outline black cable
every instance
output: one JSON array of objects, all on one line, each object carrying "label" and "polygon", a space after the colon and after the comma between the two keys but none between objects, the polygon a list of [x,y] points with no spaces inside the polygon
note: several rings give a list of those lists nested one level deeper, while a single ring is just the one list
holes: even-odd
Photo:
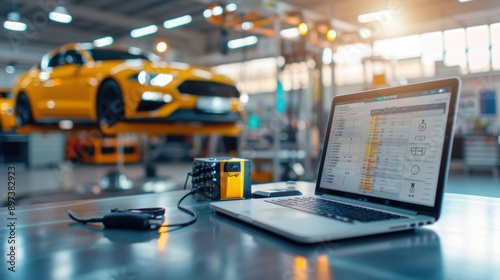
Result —
[{"label": "black cable", "polygon": [[[75,213],[68,209],[68,214],[71,219],[77,222],[85,224],[90,223],[103,223],[105,227],[116,228],[141,229],[154,229],[160,227],[180,227],[192,224],[197,221],[197,214],[181,205],[182,201],[188,196],[206,191],[207,187],[201,187],[194,190],[192,190],[180,198],[177,204],[178,209],[192,216],[192,219],[186,222],[163,225],[163,214],[165,209],[161,207],[129,209],[116,209],[118,208],[111,209],[112,214],[108,214],[102,217],[94,217],[85,219],[77,217]],[[184,186],[185,190],[189,176],[193,176],[188,172]],[[161,216],[157,214],[161,212]]]},{"label": "black cable", "polygon": [[190,221],[176,224],[161,225],[161,227],[167,227],[182,226],[186,226],[194,223],[197,219],[197,214],[192,211],[180,205],[183,200],[190,195],[197,193],[197,189],[196,191],[191,191],[183,196],[178,202],[177,204],[177,208],[182,211],[192,216],[193,217]]},{"label": "black cable", "polygon": [[85,224],[88,223],[101,223],[103,220],[103,218],[101,217],[88,218],[86,219],[78,218],[71,210],[67,210],[69,211],[67,212],[70,218],[77,222]]},{"label": "black cable", "polygon": [[184,190],[186,190],[187,184],[189,177],[190,176],[192,176],[192,173],[190,172],[188,172],[186,178],[184,185]]}]

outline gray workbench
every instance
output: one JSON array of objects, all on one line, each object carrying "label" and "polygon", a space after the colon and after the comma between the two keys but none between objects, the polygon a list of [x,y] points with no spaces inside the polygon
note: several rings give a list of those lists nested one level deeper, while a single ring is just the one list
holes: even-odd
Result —
[{"label": "gray workbench", "polygon": [[[500,199],[446,193],[442,218],[434,225],[413,231],[309,245],[298,244],[210,211],[208,203],[191,198],[185,200],[182,205],[195,209],[200,219],[194,224],[184,228],[155,231],[140,231],[93,228],[72,222],[65,213],[70,209],[83,217],[103,215],[111,208],[121,208],[163,206],[167,208],[167,221],[179,222],[190,218],[176,208],[177,201],[186,192],[176,191],[168,193],[140,195],[124,197],[22,206],[16,207],[15,250],[15,272],[8,271],[9,229],[5,225],[9,216],[6,208],[0,208],[2,261],[0,279],[231,279],[469,279],[500,279]],[[311,184],[299,183],[297,187],[307,193],[312,191]],[[261,188],[283,186],[270,184],[257,186]]]}]

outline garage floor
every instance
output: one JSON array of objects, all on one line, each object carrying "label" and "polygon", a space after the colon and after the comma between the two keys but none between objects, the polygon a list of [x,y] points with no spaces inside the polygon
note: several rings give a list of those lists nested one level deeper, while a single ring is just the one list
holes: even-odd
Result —
[{"label": "garage floor", "polygon": [[[133,194],[129,192],[121,192],[95,193],[91,196],[73,196],[74,190],[90,189],[98,184],[99,180],[107,173],[119,168],[115,165],[76,165],[68,163],[65,163],[50,167],[27,168],[23,165],[14,165],[16,169],[16,195],[20,196],[26,194],[37,196],[36,202],[27,202],[19,204],[25,204],[75,199],[104,197]],[[500,178],[493,176],[492,171],[479,171],[468,174],[464,174],[460,164],[452,164],[446,192],[495,197],[500,197]],[[168,186],[164,187],[162,191],[181,189],[184,183],[187,172],[191,171],[191,162],[174,162],[155,165],[157,178],[146,178],[143,164],[132,164],[121,167],[125,175],[134,182],[135,186],[144,185],[146,181],[169,182]],[[0,182],[7,182],[7,165],[1,165]],[[1,200],[5,199],[5,191]],[[61,197],[61,193],[66,194]]]}]

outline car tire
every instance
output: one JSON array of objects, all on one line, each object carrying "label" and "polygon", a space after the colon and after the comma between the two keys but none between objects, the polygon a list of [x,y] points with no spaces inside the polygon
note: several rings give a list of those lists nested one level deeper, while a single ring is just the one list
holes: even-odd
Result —
[{"label": "car tire", "polygon": [[108,126],[112,126],[119,121],[124,119],[125,115],[123,96],[121,90],[119,86],[114,80],[108,80],[104,81],[99,89],[97,96],[96,104],[97,122],[100,127],[103,123]]},{"label": "car tire", "polygon": [[27,95],[24,93],[20,93],[18,96],[16,103],[16,117],[17,123],[19,127],[22,127],[28,124],[33,124],[34,122],[31,106],[30,102]]}]

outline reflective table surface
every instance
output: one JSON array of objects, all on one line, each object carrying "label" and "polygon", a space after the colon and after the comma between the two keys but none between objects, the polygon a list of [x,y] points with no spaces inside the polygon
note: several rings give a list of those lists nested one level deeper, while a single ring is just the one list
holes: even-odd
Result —
[{"label": "reflective table surface", "polygon": [[[198,215],[198,221],[190,226],[179,228],[164,228],[153,231],[106,229],[74,223],[66,214],[69,209],[83,217],[100,216],[108,213],[110,208],[128,208],[162,206],[167,208],[167,223],[186,221],[191,218],[176,208],[176,203],[186,192],[177,191],[168,193],[139,195],[95,200],[86,200],[16,207],[14,216],[10,216],[7,208],[0,208],[2,261],[0,271],[0,279],[263,279],[500,279],[500,199],[446,193],[442,218],[434,225],[411,231],[307,245],[296,243],[222,215],[211,212],[208,202],[192,197],[185,199],[182,205],[194,210]],[[299,182],[296,187],[309,195],[313,190],[313,184]],[[256,185],[253,190],[283,187],[284,183]],[[11,221],[16,226],[8,228]],[[14,265],[15,272],[8,270]]]}]

